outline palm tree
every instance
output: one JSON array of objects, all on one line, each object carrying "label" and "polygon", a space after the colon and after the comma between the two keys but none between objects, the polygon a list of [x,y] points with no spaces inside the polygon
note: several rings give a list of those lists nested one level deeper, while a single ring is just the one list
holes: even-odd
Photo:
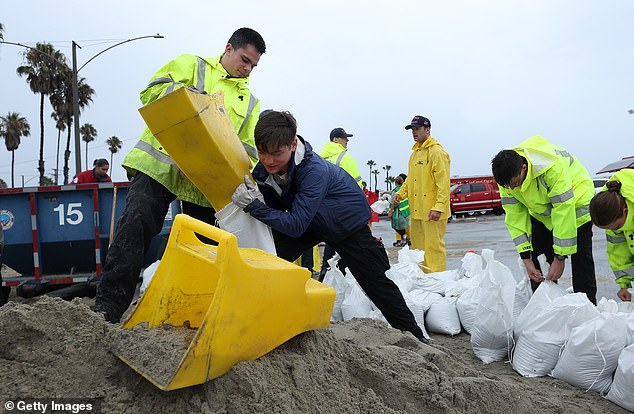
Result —
[{"label": "palm tree", "polygon": [[386,178],[386,182],[388,186],[388,190],[390,190],[392,189],[392,185],[395,181],[395,177],[391,176],[389,176]]},{"label": "palm tree", "polygon": [[[64,165],[63,169],[64,175],[64,184],[68,184],[69,180],[69,169],[68,165],[70,156],[71,128],[73,121],[72,79],[72,74],[68,69],[67,71],[58,73],[59,79],[59,86],[50,97],[51,104],[60,118],[62,119],[67,127],[67,135],[66,148],[64,154]],[[78,79],[78,104],[80,112],[90,103],[95,92],[89,85],[85,83],[85,77]]]},{"label": "palm tree", "polygon": [[372,173],[372,169],[375,164],[376,166],[376,163],[372,160],[367,161],[367,163],[369,167],[370,174],[368,180],[371,184]]},{"label": "palm tree", "polygon": [[387,189],[390,190],[391,190],[391,188],[389,180],[389,172],[391,168],[391,166],[390,165],[386,165],[381,169],[385,170],[386,174],[386,178],[385,182],[387,183]]},{"label": "palm tree", "polygon": [[4,26],[1,22],[0,25],[0,41],[4,40]]},{"label": "palm tree", "polygon": [[[46,95],[50,95],[56,88],[57,73],[60,71],[60,66],[55,60],[65,63],[66,59],[62,53],[54,48],[50,43],[37,43],[35,49],[28,49],[23,55],[27,64],[18,67],[16,71],[19,76],[25,76],[31,90],[34,94],[40,94],[40,156],[38,165],[38,169],[40,176],[40,185],[43,185],[44,175],[45,170],[44,165],[44,99]],[[69,71],[65,67],[64,71]]]},{"label": "palm tree", "polygon": [[19,147],[20,143],[21,137],[26,137],[30,135],[30,126],[26,118],[20,116],[20,114],[16,112],[10,112],[5,116],[0,116],[0,136],[4,137],[7,150],[11,152],[11,186],[14,187],[14,151]]},{"label": "palm tree", "polygon": [[106,140],[106,144],[107,143],[109,148],[108,148],[111,153],[110,165],[112,169],[113,163],[112,165],[113,159],[113,155],[118,152],[118,151],[122,146],[122,142],[119,138],[115,136],[112,136]]},{"label": "palm tree", "polygon": [[[59,184],[58,183],[59,171],[59,150],[61,137],[61,133],[66,129],[66,125],[65,120],[61,115],[56,112],[52,112],[51,116],[56,122],[56,129],[58,130],[57,145],[56,158],[55,181],[55,185]],[[52,100],[52,94],[50,98]]]},{"label": "palm tree", "polygon": [[89,164],[88,163],[88,143],[94,141],[97,135],[97,131],[92,124],[86,123],[80,127],[80,132],[82,139],[86,144],[86,167],[88,168]]},{"label": "palm tree", "polygon": [[378,190],[378,184],[377,182],[379,171],[380,170],[376,169],[372,171],[372,173],[373,175],[374,173],[375,191]]}]

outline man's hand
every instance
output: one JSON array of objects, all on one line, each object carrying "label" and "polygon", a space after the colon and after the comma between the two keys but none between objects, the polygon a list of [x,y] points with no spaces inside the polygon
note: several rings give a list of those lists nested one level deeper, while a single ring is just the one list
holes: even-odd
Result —
[{"label": "man's hand", "polygon": [[250,179],[249,175],[245,175],[244,179],[244,183],[242,183],[237,187],[232,196],[232,200],[234,204],[243,209],[256,199],[263,200],[262,195],[256,185]]},{"label": "man's hand", "polygon": [[398,206],[398,205],[400,201],[400,196],[397,194],[395,194],[392,198],[392,204],[394,207]]},{"label": "man's hand", "polygon": [[622,288],[617,292],[617,296],[623,301],[631,301],[631,295],[628,289],[626,288]]},{"label": "man's hand", "polygon": [[555,258],[550,266],[549,272],[548,273],[545,278],[552,281],[556,281],[562,276],[565,266],[565,260],[562,260]]},{"label": "man's hand", "polygon": [[526,268],[528,275],[529,279],[533,280],[533,281],[538,283],[542,281],[544,279],[540,270],[536,268],[532,260],[530,258],[528,259],[524,259],[522,260]]},{"label": "man's hand", "polygon": [[434,210],[430,210],[428,217],[430,221],[438,221],[440,217],[441,213],[438,211]]}]

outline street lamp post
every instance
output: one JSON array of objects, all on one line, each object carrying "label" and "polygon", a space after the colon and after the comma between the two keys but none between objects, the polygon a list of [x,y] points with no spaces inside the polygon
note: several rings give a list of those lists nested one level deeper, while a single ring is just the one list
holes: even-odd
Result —
[{"label": "street lamp post", "polygon": [[78,74],[80,70],[97,57],[109,50],[123,44],[133,41],[148,38],[165,38],[161,34],[142,36],[125,40],[111,46],[99,52],[86,61],[81,67],[77,68],[76,47],[82,48],[74,41],[72,41],[72,61],[73,103],[73,110],[75,141],[75,154],[76,172],[77,174],[82,171],[81,165],[80,142],[80,131],[78,85]]},{"label": "street lamp post", "polygon": [[69,68],[67,64],[33,47],[19,43],[0,40],[0,44],[8,44],[22,47],[33,50],[50,58],[61,65],[72,71],[72,82],[73,116],[75,139],[75,150],[76,172],[77,174],[82,171],[81,167],[80,140],[79,111],[78,80],[78,72],[90,62],[100,55],[111,49],[123,44],[133,41],[148,38],[163,38],[165,37],[157,33],[156,35],[141,36],[125,40],[115,44],[99,52],[86,61],[81,67],[77,68],[76,47],[82,48],[73,39],[72,44],[72,68]]}]

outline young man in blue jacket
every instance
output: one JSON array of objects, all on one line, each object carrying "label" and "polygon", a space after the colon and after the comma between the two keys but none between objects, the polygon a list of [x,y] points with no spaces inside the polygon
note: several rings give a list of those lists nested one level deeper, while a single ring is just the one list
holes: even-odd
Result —
[{"label": "young man in blue jacket", "polygon": [[423,342],[428,342],[396,285],[384,275],[390,266],[384,246],[372,234],[367,224],[371,214],[365,195],[352,177],[344,170],[326,161],[313,152],[311,145],[296,134],[297,126],[294,118],[290,112],[268,111],[260,117],[254,132],[259,161],[252,173],[258,187],[252,184],[248,178],[236,190],[232,198],[234,203],[259,220],[272,228],[278,256],[293,262],[307,249],[323,241],[333,246],[343,259],[365,293],[380,310],[392,327],[409,332]]}]

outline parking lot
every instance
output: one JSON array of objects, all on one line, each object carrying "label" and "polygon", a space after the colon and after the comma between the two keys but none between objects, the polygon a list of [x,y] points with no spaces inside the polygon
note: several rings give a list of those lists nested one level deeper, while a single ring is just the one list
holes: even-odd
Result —
[{"label": "parking lot", "polygon": [[[516,278],[520,278],[520,271],[518,265],[519,256],[516,250],[504,223],[504,216],[487,215],[456,219],[448,223],[445,239],[447,252],[447,269],[456,269],[460,267],[462,256],[471,249],[480,254],[483,249],[490,249],[495,251],[495,258],[510,268]],[[614,277],[607,260],[606,249],[605,231],[594,227],[593,232],[593,247],[598,290],[597,299],[604,297],[617,300],[616,295],[618,288],[614,281]],[[390,248],[395,239],[394,232],[387,217],[381,217],[380,223],[373,223],[373,233],[383,239],[385,245]],[[571,286],[571,269],[570,262],[568,258],[560,284],[566,288]]]}]

